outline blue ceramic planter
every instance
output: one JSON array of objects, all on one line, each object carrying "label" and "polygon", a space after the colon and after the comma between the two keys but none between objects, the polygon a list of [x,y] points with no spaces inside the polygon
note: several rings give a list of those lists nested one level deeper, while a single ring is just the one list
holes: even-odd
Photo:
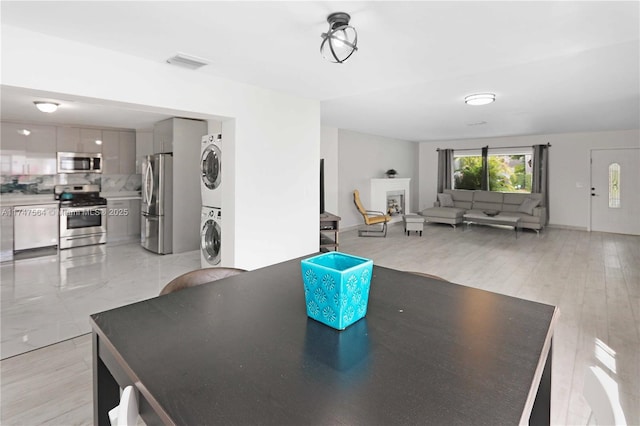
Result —
[{"label": "blue ceramic planter", "polygon": [[366,315],[373,264],[372,260],[334,251],[315,256],[301,261],[302,276],[304,284],[307,316],[338,330],[343,330]]}]

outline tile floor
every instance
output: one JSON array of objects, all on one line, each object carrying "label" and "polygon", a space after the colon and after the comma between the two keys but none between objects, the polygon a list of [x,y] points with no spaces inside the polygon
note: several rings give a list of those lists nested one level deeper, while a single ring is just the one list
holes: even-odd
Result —
[{"label": "tile floor", "polygon": [[137,242],[127,244],[94,246],[60,251],[51,255],[0,264],[0,300],[1,337],[0,354],[2,359],[81,335],[90,331],[89,315],[116,307],[157,296],[163,285],[182,273],[200,268],[200,258],[199,251],[161,256],[144,250]]},{"label": "tile floor", "polygon": [[[549,228],[539,236],[526,231],[517,238],[505,228],[482,226],[454,230],[445,225],[427,225],[422,237],[403,234],[401,226],[393,225],[386,238],[359,238],[354,230],[340,233],[341,251],[372,258],[376,264],[397,269],[430,273],[461,284],[559,306],[561,314],[554,340],[552,384],[552,425],[585,425],[590,411],[582,395],[585,368],[590,365],[599,365],[616,381],[628,425],[640,425],[640,237]],[[117,247],[106,247],[106,252],[95,257],[81,256],[70,263],[57,258],[25,260],[2,266],[2,352],[5,359],[5,332],[7,336],[7,353],[15,353],[89,330],[87,316],[91,313],[156,295],[164,284],[184,271],[199,268],[199,252],[160,257],[144,251],[134,243]],[[92,424],[91,370],[91,341],[88,334],[0,361],[2,424]]]}]

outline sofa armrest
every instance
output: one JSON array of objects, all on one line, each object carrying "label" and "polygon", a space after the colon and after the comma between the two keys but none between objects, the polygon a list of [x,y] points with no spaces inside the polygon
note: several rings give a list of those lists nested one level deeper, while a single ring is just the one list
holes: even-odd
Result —
[{"label": "sofa armrest", "polygon": [[541,221],[540,225],[544,226],[547,224],[542,222],[546,222],[546,208],[542,206],[538,206],[533,209],[533,216],[538,217],[544,218],[544,221]]}]

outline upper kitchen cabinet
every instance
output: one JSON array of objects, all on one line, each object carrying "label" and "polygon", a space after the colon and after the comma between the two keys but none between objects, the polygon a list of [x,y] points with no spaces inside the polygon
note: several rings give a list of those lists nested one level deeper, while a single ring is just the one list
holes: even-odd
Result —
[{"label": "upper kitchen cabinet", "polygon": [[102,134],[103,174],[135,174],[136,137],[135,132],[131,131],[103,130]]},{"label": "upper kitchen cabinet", "polygon": [[173,141],[174,119],[168,119],[159,122],[154,125],[153,142],[153,153],[173,153]]},{"label": "upper kitchen cabinet", "polygon": [[97,129],[70,127],[57,127],[57,151],[64,152],[73,152],[98,153],[102,152],[102,147],[95,142],[102,139],[102,130]]},{"label": "upper kitchen cabinet", "polygon": [[175,142],[180,143],[186,143],[193,140],[193,134],[203,132],[197,139],[198,152],[200,144],[200,137],[207,133],[207,123],[201,120],[178,118],[171,118],[159,122],[154,125],[153,142],[154,153],[174,153],[176,147],[174,146]]},{"label": "upper kitchen cabinet", "polygon": [[40,175],[56,173],[56,130],[55,126],[2,122],[2,148],[0,152],[0,168],[2,174],[23,175]]}]

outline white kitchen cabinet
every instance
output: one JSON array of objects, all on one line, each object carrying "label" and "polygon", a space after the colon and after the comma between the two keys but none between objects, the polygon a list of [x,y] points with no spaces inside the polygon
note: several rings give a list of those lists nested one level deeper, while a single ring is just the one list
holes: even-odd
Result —
[{"label": "white kitchen cabinet", "polygon": [[57,126],[57,151],[66,152],[102,153],[101,145],[96,144],[96,140],[102,140],[102,130],[99,129]]},{"label": "white kitchen cabinet", "polygon": [[26,149],[26,174],[35,175],[49,175],[56,174],[56,127],[44,125],[29,125],[28,128],[32,133],[26,137],[27,144]]},{"label": "white kitchen cabinet", "polygon": [[103,144],[102,143],[103,164],[103,174],[135,174],[135,160],[136,140],[135,132],[130,131],[102,130]]},{"label": "white kitchen cabinet", "polygon": [[107,241],[110,242],[119,241],[127,239],[127,233],[128,219],[127,215],[129,214],[129,200],[113,200],[107,199]]},{"label": "white kitchen cabinet", "polygon": [[101,145],[96,142],[102,140],[102,129],[84,128],[80,128],[80,144],[78,152],[93,153],[101,153],[102,149]]},{"label": "white kitchen cabinet", "polygon": [[119,132],[114,130],[102,130],[102,142],[103,140],[102,148],[103,174],[120,174],[120,170],[119,149],[120,145],[119,140]]},{"label": "white kitchen cabinet", "polygon": [[[56,174],[56,130],[54,126],[26,124],[20,123],[2,122],[2,144],[0,152],[0,166],[2,174],[21,175]],[[30,130],[30,134],[26,135],[18,132],[24,129]]]},{"label": "white kitchen cabinet", "polygon": [[80,129],[76,127],[57,126],[57,151],[62,152],[79,152],[80,142]]},{"label": "white kitchen cabinet", "polygon": [[120,174],[136,174],[136,133],[132,131],[119,131],[119,164]]},{"label": "white kitchen cabinet", "polygon": [[128,234],[132,239],[139,240],[141,231],[141,199],[130,199],[129,202],[130,209],[130,213],[128,217],[128,225],[127,230]]},{"label": "white kitchen cabinet", "polygon": [[59,208],[58,204],[44,204],[42,205],[16,206],[13,208],[14,238],[14,251],[19,251],[24,250],[58,245],[59,237]]},{"label": "white kitchen cabinet", "polygon": [[13,249],[14,239],[13,234],[14,230],[13,219],[13,212],[11,207],[2,207],[0,217],[0,262],[8,261],[13,259]]},{"label": "white kitchen cabinet", "polygon": [[174,123],[175,118],[164,120],[159,122],[154,125],[153,144],[153,153],[173,153],[173,147]]},{"label": "white kitchen cabinet", "polygon": [[140,199],[107,199],[107,238],[108,242],[113,242],[129,240],[139,240],[140,236]]},{"label": "white kitchen cabinet", "polygon": [[141,168],[143,160],[145,156],[154,154],[153,131],[136,131],[136,152],[135,169],[138,174],[142,173]]},{"label": "white kitchen cabinet", "polygon": [[27,136],[17,133],[26,126],[20,124],[7,122],[2,122],[1,129],[1,135],[0,166],[2,175],[16,175],[25,174],[26,152],[26,140]]}]

